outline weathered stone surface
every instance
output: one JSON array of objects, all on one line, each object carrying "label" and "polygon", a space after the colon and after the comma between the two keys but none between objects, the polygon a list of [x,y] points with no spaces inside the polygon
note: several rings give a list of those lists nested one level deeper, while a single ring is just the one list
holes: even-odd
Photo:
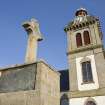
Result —
[{"label": "weathered stone surface", "polygon": [[33,90],[35,88],[35,84],[36,70],[37,70],[36,68],[36,64],[33,65],[23,66],[16,68],[18,67],[14,68],[5,70],[2,71],[2,74],[0,78],[0,92],[3,92],[1,93],[6,92],[20,91],[22,90]]},{"label": "weathered stone surface", "polygon": [[60,77],[59,73],[46,64],[46,63],[41,62],[39,63],[38,64],[38,71],[40,71],[40,77],[41,75],[40,82],[40,86],[41,84],[40,89],[41,103],[41,105],[60,105]]},{"label": "weathered stone surface", "polygon": [[3,93],[0,94],[0,105],[41,105],[40,102],[40,100],[39,91],[31,90],[33,91],[25,91],[17,92]]},{"label": "weathered stone surface", "polygon": [[28,64],[23,65],[14,67],[6,68],[1,70],[2,73],[0,81],[1,82],[0,84],[1,88],[0,88],[2,93],[0,93],[0,105],[54,105],[60,105],[60,83],[59,85],[60,78],[60,74],[51,67],[44,62],[43,61],[39,61],[39,62]]}]

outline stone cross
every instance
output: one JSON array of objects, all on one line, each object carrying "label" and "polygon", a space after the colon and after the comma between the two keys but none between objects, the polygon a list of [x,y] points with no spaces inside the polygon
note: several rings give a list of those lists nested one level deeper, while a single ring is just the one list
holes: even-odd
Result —
[{"label": "stone cross", "polygon": [[22,24],[22,25],[26,31],[28,35],[28,42],[26,54],[25,61],[25,63],[31,63],[36,61],[37,59],[37,51],[38,41],[41,41],[42,39],[42,38],[39,28],[39,24],[37,20],[33,19],[29,20],[31,21],[27,21]]}]

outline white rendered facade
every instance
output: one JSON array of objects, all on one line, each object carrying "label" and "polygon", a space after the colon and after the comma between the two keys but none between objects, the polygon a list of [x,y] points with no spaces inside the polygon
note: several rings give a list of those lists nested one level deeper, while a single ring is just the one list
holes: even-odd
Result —
[{"label": "white rendered facade", "polygon": [[98,89],[99,87],[98,78],[96,68],[95,60],[94,59],[94,55],[88,55],[90,56],[86,56],[86,58],[89,58],[91,62],[92,69],[93,81],[93,82],[88,84],[84,84],[82,79],[83,77],[82,78],[82,73],[81,62],[84,57],[82,57],[76,58],[76,62],[77,72],[77,76],[78,86],[78,90],[83,91],[95,89]]},{"label": "white rendered facade", "polygon": [[93,102],[97,104],[95,105],[105,105],[105,96],[97,96],[93,97],[88,97],[76,98],[70,99],[70,103],[69,101],[70,104],[68,105],[86,105],[87,101],[93,101]]}]

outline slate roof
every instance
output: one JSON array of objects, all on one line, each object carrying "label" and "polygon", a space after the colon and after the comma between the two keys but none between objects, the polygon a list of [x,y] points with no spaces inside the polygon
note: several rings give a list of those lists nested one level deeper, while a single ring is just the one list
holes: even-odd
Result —
[{"label": "slate roof", "polygon": [[57,71],[61,74],[60,77],[60,91],[62,92],[70,90],[69,89],[69,70],[67,69],[65,70]]}]

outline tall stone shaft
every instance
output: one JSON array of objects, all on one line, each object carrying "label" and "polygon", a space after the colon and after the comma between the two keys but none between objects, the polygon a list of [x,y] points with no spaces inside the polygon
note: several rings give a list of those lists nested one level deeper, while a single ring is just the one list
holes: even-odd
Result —
[{"label": "tall stone shaft", "polygon": [[41,41],[42,39],[42,38],[39,28],[39,24],[37,20],[33,19],[29,20],[31,21],[27,21],[22,24],[22,25],[26,31],[28,35],[28,43],[26,53],[25,59],[25,63],[31,63],[36,61],[37,59],[37,51],[38,41]]}]

